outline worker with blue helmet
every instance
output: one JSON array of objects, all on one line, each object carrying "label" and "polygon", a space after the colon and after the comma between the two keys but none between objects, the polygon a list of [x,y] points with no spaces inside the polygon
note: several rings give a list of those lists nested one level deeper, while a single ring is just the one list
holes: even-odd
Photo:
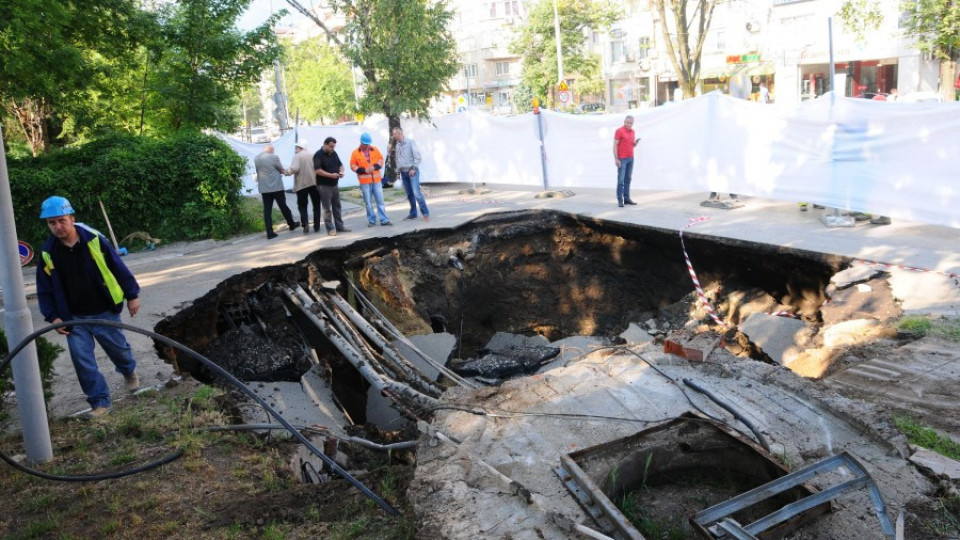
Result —
[{"label": "worker with blue helmet", "polygon": [[[40,310],[45,320],[53,324],[78,320],[104,320],[120,322],[120,315],[125,301],[131,317],[140,310],[139,284],[106,238],[96,230],[76,221],[74,208],[65,197],[53,196],[42,202],[40,216],[46,223],[51,233],[40,249],[41,260],[37,268],[37,296]],[[109,386],[97,367],[94,344],[99,343],[124,379],[128,390],[132,392],[140,387],[131,348],[121,330],[115,326],[76,325],[58,328],[57,332],[66,336],[71,358],[81,386],[91,407],[90,416],[97,417],[109,412],[111,404]]]}]

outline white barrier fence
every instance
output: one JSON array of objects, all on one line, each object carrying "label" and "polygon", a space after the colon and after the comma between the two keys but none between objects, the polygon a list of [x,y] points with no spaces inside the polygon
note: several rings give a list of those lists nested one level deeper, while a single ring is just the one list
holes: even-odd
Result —
[{"label": "white barrier fence", "polygon": [[[633,112],[638,138],[632,188],[640,198],[642,190],[719,191],[786,201],[805,202],[960,228],[960,103],[900,103],[827,96],[797,105],[763,105],[713,93],[673,105]],[[423,155],[422,182],[453,182],[544,186],[536,114],[501,118],[470,111],[434,119],[430,124],[404,119],[404,133],[416,140]],[[615,201],[616,173],[613,157],[613,132],[622,125],[624,114],[578,115],[542,111],[548,188],[609,188],[611,201]],[[385,154],[388,134],[385,118],[359,126],[298,126],[298,135],[315,152],[329,135],[337,138],[340,158],[346,163],[362,132],[370,132],[375,143]],[[220,135],[251,162],[244,189],[257,193],[251,160],[263,147]],[[291,163],[295,133],[289,132],[273,143],[284,165]],[[356,177],[349,171],[341,185],[356,185]]]}]

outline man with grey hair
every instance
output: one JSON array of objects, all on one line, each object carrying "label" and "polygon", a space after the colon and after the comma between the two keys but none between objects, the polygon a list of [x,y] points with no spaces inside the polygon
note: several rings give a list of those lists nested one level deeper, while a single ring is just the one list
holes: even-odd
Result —
[{"label": "man with grey hair", "polygon": [[420,186],[419,167],[422,158],[414,140],[405,136],[403,131],[400,127],[396,127],[391,131],[396,142],[395,149],[396,164],[401,174],[401,180],[410,205],[410,213],[403,220],[414,220],[418,217],[417,210],[418,204],[424,221],[429,221],[429,210]]},{"label": "man with grey hair", "polygon": [[321,204],[319,191],[317,187],[316,175],[313,163],[313,153],[308,151],[308,142],[301,138],[295,145],[295,153],[289,167],[284,173],[288,175],[294,175],[295,179],[294,189],[297,196],[297,203],[304,235],[308,234],[309,229],[308,198],[313,207],[313,232],[319,232],[321,224]]},{"label": "man with grey hair", "polygon": [[279,157],[274,154],[274,147],[268,144],[263,147],[263,152],[254,158],[254,162],[257,176],[258,190],[261,194],[263,205],[263,217],[268,240],[278,236],[273,229],[272,212],[273,205],[275,201],[292,232],[301,224],[293,220],[292,214],[286,202],[282,177],[284,170]]}]

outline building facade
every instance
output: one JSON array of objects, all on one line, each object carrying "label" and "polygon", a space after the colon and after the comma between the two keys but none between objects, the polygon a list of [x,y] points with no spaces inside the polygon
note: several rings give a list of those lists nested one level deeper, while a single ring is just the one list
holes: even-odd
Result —
[{"label": "building facade", "polygon": [[[744,99],[789,103],[814,98],[829,90],[830,25],[832,28],[835,83],[841,95],[868,97],[887,94],[896,87],[901,95],[916,91],[937,91],[940,63],[925,57],[903,33],[900,3],[894,0],[882,0],[883,22],[879,28],[867,30],[861,39],[845,29],[837,15],[842,5],[842,0],[744,0],[717,4],[702,52],[698,94],[717,90]],[[619,0],[624,15],[607,34],[590,36],[603,58],[603,71],[607,86],[606,100],[608,110],[615,111],[659,105],[682,98],[677,90],[677,77],[663,42],[663,24],[650,0]],[[668,21],[671,37],[675,35]]]}]

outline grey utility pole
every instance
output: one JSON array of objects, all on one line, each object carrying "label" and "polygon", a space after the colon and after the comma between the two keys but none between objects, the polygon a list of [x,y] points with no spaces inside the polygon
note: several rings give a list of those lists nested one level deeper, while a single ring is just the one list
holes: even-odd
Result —
[{"label": "grey utility pole", "polygon": [[[0,127],[0,226],[0,274],[5,312],[4,317],[8,345],[12,347],[33,332],[32,318],[26,302],[21,268],[18,253],[11,192],[2,132]],[[25,347],[12,361],[13,377],[16,393],[19,416],[27,459],[33,463],[47,462],[53,457],[36,346],[34,342]]]}]

